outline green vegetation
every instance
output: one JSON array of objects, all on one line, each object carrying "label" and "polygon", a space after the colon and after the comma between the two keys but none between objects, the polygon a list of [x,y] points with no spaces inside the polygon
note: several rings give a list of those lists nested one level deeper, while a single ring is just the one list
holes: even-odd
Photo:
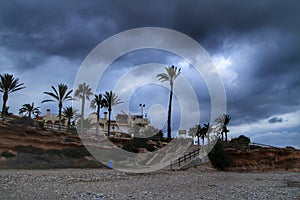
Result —
[{"label": "green vegetation", "polygon": [[147,138],[139,138],[135,137],[129,141],[125,142],[122,149],[123,149],[130,152],[139,153],[142,148],[146,149],[147,151],[151,151],[151,152],[156,150],[154,146],[149,144],[149,139]]},{"label": "green vegetation", "polygon": [[88,150],[84,147],[72,148],[65,148],[61,150],[53,149],[51,149],[47,150],[36,147],[29,145],[31,146],[18,146],[17,148],[17,152],[20,153],[27,153],[37,155],[46,155],[44,154],[51,155],[56,155],[62,157],[67,157],[76,159],[83,158],[87,156],[91,156],[91,155]]},{"label": "green vegetation", "polygon": [[9,74],[2,74],[4,75],[0,75],[0,92],[3,93],[3,98],[2,113],[2,117],[3,117],[8,114],[8,108],[6,105],[10,93],[20,90],[25,88],[23,83],[20,83],[18,78],[13,77],[13,75]]},{"label": "green vegetation", "polygon": [[112,107],[119,104],[123,103],[124,102],[120,100],[116,94],[111,91],[109,92],[106,91],[104,95],[104,98],[107,103],[108,113],[108,130],[107,134],[109,137],[110,133],[110,125],[111,117]]},{"label": "green vegetation", "polygon": [[107,107],[107,103],[105,99],[103,98],[102,94],[99,93],[97,96],[96,94],[93,100],[92,100],[90,104],[90,108],[95,109],[96,107],[97,112],[96,110],[97,116],[97,120],[96,133],[98,133],[99,125],[100,113],[100,109],[104,107]]},{"label": "green vegetation", "polygon": [[80,123],[80,131],[82,134],[84,127],[84,112],[85,100],[89,100],[91,95],[93,94],[92,91],[92,90],[89,85],[88,86],[85,82],[80,84],[79,83],[78,89],[75,91],[74,96],[81,100],[82,104],[81,106]]},{"label": "green vegetation", "polygon": [[50,87],[53,89],[54,93],[52,92],[44,92],[44,94],[46,94],[50,96],[55,99],[53,99],[43,100],[42,103],[49,102],[58,102],[58,106],[59,110],[58,109],[59,123],[59,128],[61,124],[62,110],[63,106],[63,102],[72,100],[72,97],[69,95],[71,94],[73,90],[67,91],[68,90],[68,86],[62,83],[58,85],[58,90],[53,86]]},{"label": "green vegetation", "polygon": [[39,107],[34,107],[34,103],[31,104],[27,103],[28,104],[24,104],[23,103],[22,108],[19,109],[19,114],[21,114],[25,113],[25,116],[28,116],[30,119],[32,114],[36,117],[38,117],[41,113],[39,109]]},{"label": "green vegetation", "polygon": [[16,156],[14,154],[8,151],[3,151],[0,156],[1,157],[10,158]]},{"label": "green vegetation", "polygon": [[88,150],[84,147],[79,147],[81,148],[68,148],[62,149],[61,154],[67,157],[68,157],[76,159],[83,158],[87,156],[91,156],[91,155]]},{"label": "green vegetation", "polygon": [[75,107],[70,106],[70,107],[63,108],[63,115],[68,119],[67,124],[69,130],[71,127],[71,121],[73,117],[77,114],[77,109],[73,108]]},{"label": "green vegetation", "polygon": [[219,170],[225,170],[229,167],[233,166],[234,164],[234,162],[230,155],[224,150],[224,146],[223,141],[222,142],[219,138],[213,149],[209,152],[208,156],[213,166],[214,167]]},{"label": "green vegetation", "polygon": [[219,125],[219,129],[221,130],[222,137],[222,141],[224,141],[224,133],[225,135],[225,140],[227,143],[227,134],[229,131],[227,128],[228,125],[231,119],[231,116],[227,114],[222,114],[224,115],[220,115],[216,120],[215,118],[215,123],[216,121]]},{"label": "green vegetation", "polygon": [[16,156],[8,151],[5,151],[0,155],[7,158],[7,160],[1,164],[0,169],[7,169],[5,168],[14,169],[41,169],[64,168],[97,168],[104,167],[104,165],[95,160],[91,159],[87,159],[86,156],[90,156],[90,154],[84,147],[74,148],[68,148],[60,150],[54,149],[45,150],[43,149],[31,146],[18,146]]},{"label": "green vegetation", "polygon": [[190,136],[195,137],[197,137],[197,144],[200,145],[200,137],[202,140],[202,144],[204,147],[204,140],[206,137],[209,143],[210,139],[209,134],[212,130],[212,125],[211,127],[210,123],[205,123],[207,124],[204,124],[202,128],[200,124],[193,126],[195,127],[190,128],[188,132]]},{"label": "green vegetation", "polygon": [[234,138],[226,145],[235,149],[241,150],[244,149],[250,149],[250,138],[247,137],[243,135],[240,135],[238,138]]},{"label": "green vegetation", "polygon": [[24,117],[14,119],[13,123],[16,125],[30,126],[34,126],[35,124],[34,125],[34,120],[28,117],[24,116]]}]

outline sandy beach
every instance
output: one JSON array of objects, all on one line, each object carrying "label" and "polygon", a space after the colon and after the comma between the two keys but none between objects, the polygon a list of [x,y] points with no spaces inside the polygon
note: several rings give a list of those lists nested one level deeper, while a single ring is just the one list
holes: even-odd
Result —
[{"label": "sandy beach", "polygon": [[163,170],[145,174],[130,174],[113,170],[103,169],[72,169],[38,170],[0,170],[0,199],[95,199],[300,199],[300,173],[292,172],[245,173],[209,171],[205,172],[194,168],[184,171],[175,171]]}]

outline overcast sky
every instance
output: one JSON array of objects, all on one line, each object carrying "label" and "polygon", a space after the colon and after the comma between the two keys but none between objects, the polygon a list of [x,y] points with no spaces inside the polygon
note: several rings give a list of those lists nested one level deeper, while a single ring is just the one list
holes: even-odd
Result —
[{"label": "overcast sky", "polygon": [[[126,30],[142,27],[161,27],[175,30],[187,35],[198,42],[208,53],[218,69],[223,81],[227,98],[227,113],[233,117],[229,127],[230,131],[229,138],[243,134],[250,137],[253,142],[268,144],[278,146],[293,146],[300,148],[300,31],[299,16],[300,4],[297,0],[291,1],[272,0],[256,1],[232,1],[228,0],[202,1],[155,0],[151,1],[126,0],[98,1],[91,0],[73,1],[69,0],[63,1],[56,0],[50,1],[21,1],[1,0],[0,5],[0,73],[10,73],[19,78],[25,84],[26,89],[10,95],[8,103],[11,112],[17,113],[22,104],[34,102],[44,114],[46,108],[50,108],[55,113],[57,109],[55,104],[40,104],[42,100],[47,98],[42,92],[51,90],[50,86],[65,83],[71,88],[81,64],[86,57],[98,44],[112,36]],[[181,60],[171,53],[154,50],[146,50],[141,52],[134,52],[124,55],[112,64],[119,67],[110,67],[105,78],[98,85],[97,92],[113,89],[112,83],[120,81],[121,77],[131,81],[148,80],[155,81],[150,77],[144,64],[151,63],[161,63],[161,68],[157,67],[150,71],[154,74],[164,71],[163,65],[181,65],[183,76],[192,83],[195,79]],[[157,118],[165,119],[168,100],[168,89],[156,84],[138,88],[130,99],[129,111],[140,113],[138,103],[146,103],[144,113],[154,113],[151,117],[153,122],[162,123]],[[210,118],[210,101],[208,91],[203,80],[197,79],[200,92],[196,92],[196,97],[199,102],[201,113],[200,123],[206,123]],[[182,84],[175,84],[178,93],[184,90]],[[138,70],[126,75],[128,70],[141,69],[142,73]],[[178,102],[175,97],[173,107],[177,107]],[[153,95],[156,91],[165,91],[157,95]]]}]

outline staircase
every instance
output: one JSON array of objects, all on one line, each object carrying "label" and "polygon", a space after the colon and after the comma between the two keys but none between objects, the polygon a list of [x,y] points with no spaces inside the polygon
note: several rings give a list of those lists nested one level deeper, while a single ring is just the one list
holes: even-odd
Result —
[{"label": "staircase", "polygon": [[190,151],[186,153],[182,156],[173,161],[171,161],[170,165],[170,169],[173,170],[188,169],[188,168],[203,164],[209,162],[209,160],[206,155],[203,149],[198,146],[193,146],[191,150],[190,148]]}]

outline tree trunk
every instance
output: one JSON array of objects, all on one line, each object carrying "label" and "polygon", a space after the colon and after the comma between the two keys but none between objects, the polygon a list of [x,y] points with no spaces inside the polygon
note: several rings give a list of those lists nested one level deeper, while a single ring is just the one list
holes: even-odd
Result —
[{"label": "tree trunk", "polygon": [[69,116],[67,124],[67,128],[70,129],[71,123],[71,118]]},{"label": "tree trunk", "polygon": [[96,133],[98,133],[99,125],[100,111],[100,105],[98,105],[97,108],[97,122],[96,129]]},{"label": "tree trunk", "polygon": [[2,113],[2,117],[4,121],[4,116],[6,115],[5,111],[6,113],[6,105],[8,98],[8,93],[4,92],[3,96],[3,100]]},{"label": "tree trunk", "polygon": [[86,94],[83,94],[82,99],[81,114],[81,123],[80,127],[81,133],[83,133],[84,119],[84,108],[85,100],[85,96],[84,95]]},{"label": "tree trunk", "polygon": [[171,112],[172,104],[173,88],[173,83],[170,83],[170,90],[171,88],[170,93],[169,102],[168,113],[167,132],[167,136],[168,140],[171,140]]},{"label": "tree trunk", "polygon": [[60,130],[61,126],[61,116],[62,108],[62,104],[63,103],[59,102],[59,127],[58,127]]},{"label": "tree trunk", "polygon": [[201,137],[197,136],[197,141],[198,139],[197,144],[198,145],[200,145],[200,138]]},{"label": "tree trunk", "polygon": [[225,141],[227,144],[227,133],[228,131],[226,125],[225,127]]},{"label": "tree trunk", "polygon": [[111,113],[111,109],[108,109],[108,114],[109,114],[108,118],[109,116],[108,121],[108,137],[110,134],[110,127]]}]

